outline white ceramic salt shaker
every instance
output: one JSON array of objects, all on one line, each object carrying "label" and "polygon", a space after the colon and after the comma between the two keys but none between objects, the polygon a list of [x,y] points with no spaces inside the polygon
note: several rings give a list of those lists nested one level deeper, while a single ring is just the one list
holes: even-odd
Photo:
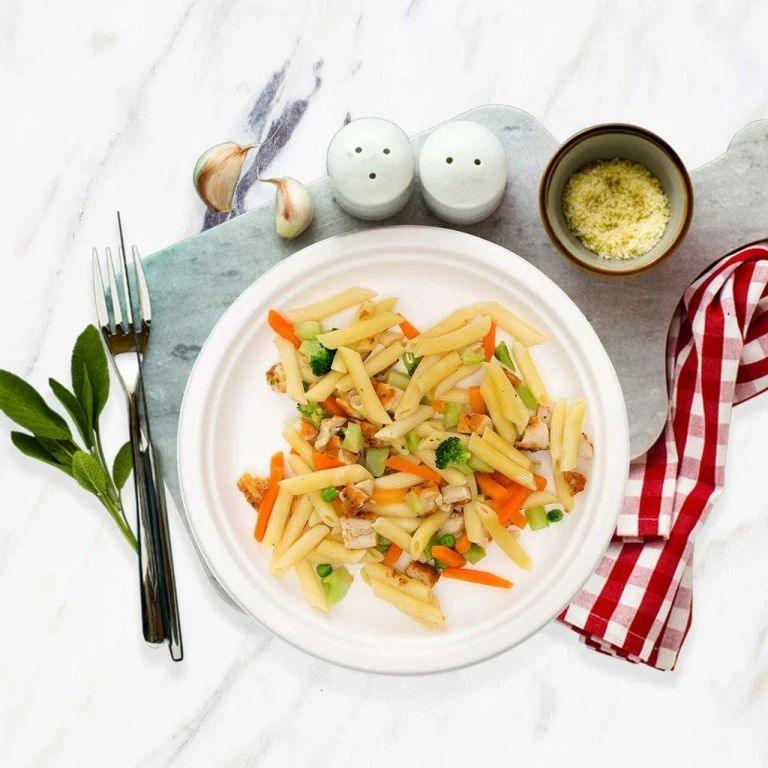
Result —
[{"label": "white ceramic salt shaker", "polygon": [[500,141],[490,130],[479,124],[467,121],[454,121],[437,128],[425,141],[419,159],[419,174],[423,197],[427,205],[435,215],[447,222],[462,225],[476,223],[488,217],[499,205],[503,197],[507,180],[507,165],[505,151]]},{"label": "white ceramic salt shaker", "polygon": [[361,118],[348,123],[334,137],[327,152],[327,172],[333,185],[335,199],[342,208],[355,217],[367,220],[379,220],[395,214],[405,206],[412,194],[415,170],[415,157],[409,138],[398,126],[382,118]]}]

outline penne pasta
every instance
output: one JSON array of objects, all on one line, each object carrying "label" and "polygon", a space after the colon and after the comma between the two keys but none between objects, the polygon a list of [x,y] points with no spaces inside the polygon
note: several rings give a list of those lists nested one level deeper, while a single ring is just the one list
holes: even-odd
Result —
[{"label": "penne pasta", "polygon": [[394,343],[400,343],[402,344],[405,338],[401,332],[393,331],[384,331],[379,336],[379,344],[387,347]]},{"label": "penne pasta", "polygon": [[288,489],[280,488],[263,538],[264,545],[269,546],[274,546],[281,538],[289,516],[293,500],[293,496]]},{"label": "penne pasta", "polygon": [[438,384],[435,389],[435,396],[440,399],[442,394],[451,390],[458,383],[480,371],[482,366],[481,365],[467,366],[464,365]]},{"label": "penne pasta", "polygon": [[447,334],[424,339],[420,336],[413,339],[406,344],[406,350],[417,356],[433,355],[445,353],[462,348],[479,341],[488,334],[491,324],[491,317],[485,317],[477,321]]},{"label": "penne pasta", "polygon": [[410,552],[411,546],[411,535],[402,528],[384,517],[380,517],[372,524],[377,533],[395,544],[405,552]]},{"label": "penne pasta", "polygon": [[373,478],[370,472],[361,465],[354,464],[337,468],[317,471],[282,480],[279,485],[291,494],[298,495],[315,491],[319,491],[332,486],[342,486],[348,484],[352,484]]},{"label": "penne pasta", "polygon": [[369,549],[363,550],[364,556],[360,562],[365,563],[380,563],[384,558],[384,554],[376,549],[372,548],[367,548]]},{"label": "penne pasta", "polygon": [[412,518],[416,516],[407,503],[376,504],[369,501],[362,506],[363,511],[373,512],[380,516],[393,517],[401,517]]},{"label": "penne pasta", "polygon": [[[372,377],[394,365],[405,352],[405,348],[400,342],[395,342],[379,352],[367,358],[364,362],[364,366],[368,377]],[[340,392],[344,392],[348,391],[354,387],[351,376],[346,375],[337,382],[336,387]],[[344,371],[347,372],[346,366],[343,362],[341,355],[336,355],[334,362],[339,359],[344,367]],[[309,391],[307,395],[309,400]]]},{"label": "penne pasta", "polygon": [[414,560],[420,558],[431,538],[444,523],[451,514],[451,509],[437,512],[424,519],[424,521],[414,533],[412,537],[409,553]]},{"label": "penne pasta", "polygon": [[530,470],[526,469],[490,445],[483,437],[473,433],[470,438],[469,449],[471,453],[514,481],[528,488],[535,490],[536,486],[533,474]]},{"label": "penne pasta", "polygon": [[398,301],[398,297],[390,297],[379,300],[377,303],[374,312],[376,315],[384,313],[393,311]]},{"label": "penne pasta", "polygon": [[490,508],[478,501],[475,505],[475,509],[482,524],[490,536],[516,565],[525,570],[530,570],[533,564],[530,557],[518,542],[516,537],[499,523],[496,513]]},{"label": "penne pasta", "polygon": [[542,333],[522,321],[498,302],[492,301],[479,303],[473,307],[481,314],[487,315],[495,321],[498,326],[508,333],[515,339],[528,346],[533,346],[547,341],[547,337]]},{"label": "penne pasta", "polygon": [[295,542],[287,549],[279,559],[272,564],[271,571],[274,575],[280,575],[291,569],[313,549],[330,533],[330,529],[324,525],[317,525],[308,530]]},{"label": "penne pasta", "polygon": [[323,524],[323,520],[318,511],[314,509],[310,516],[308,523],[309,526],[312,527],[319,524]]},{"label": "penne pasta", "polygon": [[305,405],[307,401],[304,393],[303,382],[300,370],[298,357],[295,347],[288,340],[278,337],[275,340],[285,377],[286,394],[295,401]]},{"label": "penne pasta", "polygon": [[344,328],[317,335],[317,340],[329,349],[338,349],[366,339],[388,329],[402,321],[402,317],[390,312],[385,312],[360,322],[354,323]]},{"label": "penne pasta", "polygon": [[447,468],[442,470],[437,468],[435,461],[435,452],[427,449],[419,449],[414,454],[432,469],[438,472],[441,476],[449,485],[458,486],[467,484],[467,476],[457,469],[452,467]]},{"label": "penne pasta", "polygon": [[563,475],[563,472],[556,468],[553,472],[554,483],[557,496],[565,511],[566,512],[571,512],[574,507],[574,498],[571,494],[570,489]]},{"label": "penne pasta", "polygon": [[464,506],[464,515],[465,529],[467,536],[471,542],[479,544],[484,544],[487,538],[482,524],[475,508],[475,503],[474,501]]},{"label": "penne pasta", "polygon": [[551,405],[551,400],[543,381],[533,361],[527,348],[521,342],[515,342],[513,346],[513,353],[523,379],[534,397],[540,405],[547,406]]},{"label": "penne pasta", "polygon": [[346,347],[340,347],[339,352],[342,356],[348,368],[353,384],[361,399],[363,409],[368,420],[376,424],[390,424],[392,420],[379,399],[372,385],[359,353]]},{"label": "penne pasta", "polygon": [[328,603],[326,594],[318,577],[310,562],[306,559],[302,559],[294,565],[294,569],[299,579],[300,584],[305,601],[313,608],[326,612],[328,611]]},{"label": "penne pasta", "polygon": [[567,408],[567,404],[565,398],[560,398],[555,403],[552,412],[550,427],[550,453],[553,465],[558,463],[562,455],[562,449],[563,435]]},{"label": "penne pasta", "polygon": [[399,419],[415,411],[421,400],[422,396],[418,385],[419,379],[429,371],[441,358],[437,355],[430,355],[424,357],[418,365],[413,374],[395,411],[395,418]]},{"label": "penne pasta", "polygon": [[569,471],[575,469],[578,459],[579,445],[586,409],[586,402],[584,398],[576,398],[568,408],[563,430],[562,445],[559,465],[562,471]]},{"label": "penne pasta", "polygon": [[453,402],[461,404],[469,404],[469,393],[467,389],[460,389],[452,389],[442,394],[441,399],[447,402]]},{"label": "penne pasta", "polygon": [[544,491],[536,491],[529,496],[522,504],[522,509],[527,509],[539,506],[546,506],[560,503],[559,498],[551,493]]},{"label": "penne pasta", "polygon": [[409,577],[389,565],[367,565],[362,569],[369,580],[377,580],[405,594],[427,603],[434,601],[431,588],[420,581]]},{"label": "penne pasta", "polygon": [[381,440],[394,440],[405,435],[423,422],[432,417],[434,411],[430,406],[422,405],[417,407],[413,413],[385,426],[374,435],[375,438]]},{"label": "penne pasta", "polygon": [[311,501],[307,495],[303,495],[299,497],[294,497],[292,508],[289,518],[279,542],[275,546],[273,550],[273,562],[278,559],[293,543],[298,540],[308,522],[313,509]]},{"label": "penne pasta", "polygon": [[476,477],[474,473],[468,476],[468,483],[472,497],[473,498],[478,497],[479,493]]},{"label": "penne pasta", "polygon": [[397,526],[401,528],[409,534],[414,532],[418,528],[422,521],[422,519],[417,517],[388,517],[387,520]]},{"label": "penne pasta", "polygon": [[533,470],[533,462],[527,455],[502,438],[497,434],[491,430],[486,430],[482,436],[487,443],[513,461],[525,468]]},{"label": "penne pasta", "polygon": [[304,471],[301,472],[296,470],[291,462],[291,458],[300,458],[307,466],[306,471],[312,471],[312,446],[304,440],[301,437],[295,429],[290,428],[283,431],[282,435],[288,443],[297,453],[298,457],[292,454],[288,454],[288,458],[289,464],[296,474],[304,474]]},{"label": "penne pasta", "polygon": [[517,427],[518,432],[522,432],[527,425],[530,417],[529,411],[515,390],[498,362],[485,365],[486,371],[494,387],[499,405],[505,418]]},{"label": "penne pasta", "polygon": [[347,549],[342,543],[325,538],[318,544],[316,548],[309,552],[306,557],[309,561],[316,565],[325,563],[332,564],[355,564],[361,562],[365,555],[366,549]]},{"label": "penne pasta", "polygon": [[396,472],[391,474],[383,476],[374,480],[374,484],[375,488],[387,489],[408,488],[426,482],[425,478],[417,475],[405,472]]},{"label": "penne pasta", "polygon": [[[322,402],[331,396],[337,388],[339,381],[345,377],[345,372],[333,370],[313,384],[305,394],[306,399],[310,402]],[[337,356],[334,356],[334,363]]]},{"label": "penne pasta", "polygon": [[376,295],[375,291],[357,287],[353,287],[318,302],[299,308],[283,312],[286,317],[295,324],[306,321],[319,321],[343,311]]},{"label": "penne pasta", "polygon": [[501,408],[495,388],[490,378],[486,377],[480,388],[481,395],[486,405],[487,412],[491,419],[495,428],[504,440],[510,443],[514,443],[518,433],[515,426],[504,416]]},{"label": "penne pasta", "polygon": [[422,376],[418,382],[419,391],[424,394],[430,391],[448,376],[453,373],[462,366],[461,357],[454,351],[447,354],[434,365],[427,373]]},{"label": "penne pasta", "polygon": [[376,579],[371,579],[370,584],[375,596],[389,603],[394,607],[405,613],[411,618],[424,624],[430,628],[439,628],[445,626],[445,618],[438,605],[424,602],[400,591],[395,588]]},{"label": "penne pasta", "polygon": [[465,307],[454,311],[447,317],[422,333],[417,338],[423,340],[438,337],[458,330],[464,327],[477,318],[478,314],[473,308]]},{"label": "penne pasta", "polygon": [[[338,524],[338,516],[333,506],[322,499],[320,491],[315,490],[307,493],[306,495],[309,499],[314,510],[309,521],[310,525],[314,525],[321,522],[326,525],[332,528]],[[306,475],[313,472],[309,464],[300,456],[289,454],[287,458],[289,465],[296,475]]]}]

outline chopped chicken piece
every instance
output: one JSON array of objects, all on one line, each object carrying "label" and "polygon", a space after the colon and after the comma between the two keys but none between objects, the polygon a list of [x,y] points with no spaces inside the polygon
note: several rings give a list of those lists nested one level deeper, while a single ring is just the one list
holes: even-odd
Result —
[{"label": "chopped chicken piece", "polygon": [[378,397],[382,405],[388,413],[394,413],[403,395],[403,390],[371,378],[371,382]]},{"label": "chopped chicken piece", "polygon": [[552,408],[547,406],[538,405],[536,413],[536,416],[540,418],[548,428],[551,426],[551,422]]},{"label": "chopped chicken piece", "polygon": [[515,389],[521,384],[521,379],[506,369],[503,370],[507,378]]},{"label": "chopped chicken piece", "polygon": [[376,439],[374,436],[379,430],[378,426],[366,421],[359,421],[357,422],[361,429],[363,436],[363,447],[381,447],[381,441]]},{"label": "chopped chicken piece", "polygon": [[258,510],[269,484],[269,479],[260,477],[254,477],[245,472],[238,481],[237,485],[238,489],[242,492],[249,504],[257,511]]},{"label": "chopped chicken piece", "polygon": [[483,547],[487,547],[491,542],[491,538],[484,526],[482,527],[479,532],[480,537],[480,541],[474,542],[479,546]]},{"label": "chopped chicken piece", "polygon": [[266,374],[266,381],[272,390],[279,393],[286,393],[286,383],[284,370],[282,365],[279,361],[269,369]]},{"label": "chopped chicken piece", "polygon": [[353,485],[347,484],[340,493],[338,498],[341,504],[342,515],[351,517],[356,515],[367,501],[371,494],[367,492],[366,486],[362,484]]},{"label": "chopped chicken piece", "polygon": [[318,435],[318,431],[310,422],[303,418],[299,418],[293,425],[294,430],[297,432],[302,439],[308,442],[312,442]]},{"label": "chopped chicken piece", "polygon": [[337,435],[332,435],[324,449],[323,453],[328,456],[336,459],[347,465],[355,464],[359,458],[357,454],[347,450],[342,447],[342,439]]},{"label": "chopped chicken piece", "polygon": [[358,393],[354,390],[351,390],[342,394],[336,398],[336,402],[341,409],[350,417],[354,419],[359,419],[364,418],[364,414],[362,406],[362,401]]},{"label": "chopped chicken piece", "polygon": [[411,578],[419,581],[428,587],[433,588],[437,583],[440,577],[440,573],[438,569],[427,564],[416,561],[411,561],[404,570],[406,575]]},{"label": "chopped chicken piece", "polygon": [[471,491],[468,485],[455,486],[447,485],[442,490],[442,498],[444,504],[451,504],[462,505],[470,501],[472,497]]},{"label": "chopped chicken piece", "polygon": [[319,452],[324,452],[325,449],[332,436],[336,434],[347,421],[346,417],[335,416],[322,420],[320,428],[315,444],[315,449]]},{"label": "chopped chicken piece", "polygon": [[436,511],[439,506],[443,503],[440,490],[434,482],[430,481],[426,483],[412,488],[411,491],[424,505],[423,510],[418,514],[425,515],[430,514]]},{"label": "chopped chicken piece", "polygon": [[594,455],[594,450],[593,445],[588,436],[582,432],[579,443],[578,457],[592,458]]},{"label": "chopped chicken piece", "polygon": [[[347,549],[363,549],[375,547],[377,543],[377,534],[372,524],[376,517],[373,513],[363,513],[354,517],[340,517],[341,532],[344,545]],[[347,486],[348,489],[353,486]]]},{"label": "chopped chicken piece", "polygon": [[569,488],[571,495],[574,496],[584,490],[586,483],[586,477],[581,473],[573,471],[563,471],[563,477]]},{"label": "chopped chicken piece", "polygon": [[457,428],[457,433],[466,434],[476,433],[482,435],[486,428],[491,427],[492,423],[490,418],[486,415],[482,414],[468,413],[462,413],[459,417]]},{"label": "chopped chicken piece", "polygon": [[543,420],[538,416],[532,416],[529,421],[520,439],[515,443],[515,447],[520,450],[535,452],[536,451],[546,450],[549,446],[549,429]]},{"label": "chopped chicken piece", "polygon": [[[448,534],[453,536],[457,539],[459,539],[465,530],[464,516],[462,512],[458,512],[454,511],[448,518],[440,529],[438,530],[437,535],[441,537]],[[456,486],[459,487],[467,487],[465,486]]]}]

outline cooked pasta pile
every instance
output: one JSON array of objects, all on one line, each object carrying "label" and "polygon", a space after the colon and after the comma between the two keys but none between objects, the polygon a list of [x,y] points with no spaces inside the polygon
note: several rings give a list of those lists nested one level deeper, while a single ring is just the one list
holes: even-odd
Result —
[{"label": "cooked pasta pile", "polygon": [[[397,299],[376,299],[375,291],[354,288],[300,309],[268,313],[280,359],[266,374],[268,386],[295,401],[300,415],[283,433],[291,453],[273,455],[267,478],[243,474],[237,485],[257,514],[254,539],[272,548],[272,573],[278,576],[294,569],[308,604],[324,612],[345,596],[353,578],[347,566],[361,565],[361,577],[377,596],[429,628],[441,628],[446,622],[433,588],[444,577],[503,589],[514,586],[504,577],[475,568],[493,541],[517,567],[530,570],[532,562],[520,541],[524,530],[541,531],[574,509],[574,497],[585,488],[586,476],[576,468],[593,454],[592,444],[582,430],[586,407],[585,399],[553,401],[528,349],[546,341],[546,337],[495,301],[455,310],[442,321],[421,333],[395,311]],[[329,318],[357,306],[353,321],[342,328],[327,324]],[[550,452],[553,488],[542,474],[536,453]]]}]

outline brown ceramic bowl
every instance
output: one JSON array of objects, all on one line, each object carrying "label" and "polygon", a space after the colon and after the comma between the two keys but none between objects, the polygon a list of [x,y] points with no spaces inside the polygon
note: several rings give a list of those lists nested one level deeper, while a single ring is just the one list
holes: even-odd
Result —
[{"label": "brown ceramic bowl", "polygon": [[[625,276],[643,273],[670,256],[682,242],[689,228],[693,212],[693,190],[689,175],[679,156],[665,141],[646,129],[628,124],[615,123],[598,125],[581,131],[564,142],[550,159],[541,178],[539,190],[539,206],[542,222],[551,241],[566,258],[590,272],[605,276]],[[659,243],[647,253],[633,258],[616,260],[601,258],[584,246],[568,227],[563,210],[562,201],[564,188],[571,174],[587,164],[600,159],[609,160],[617,157],[624,158],[642,164],[659,180],[669,200],[670,206],[670,218],[666,230]]]}]

